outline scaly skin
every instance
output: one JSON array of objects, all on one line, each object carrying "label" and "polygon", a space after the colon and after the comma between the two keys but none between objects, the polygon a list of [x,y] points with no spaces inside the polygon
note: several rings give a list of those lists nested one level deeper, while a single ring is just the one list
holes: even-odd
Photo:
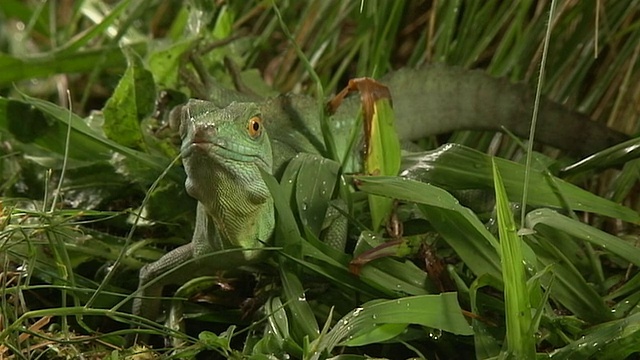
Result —
[{"label": "scaly skin", "polygon": [[[256,260],[274,230],[273,200],[260,174],[259,167],[270,173],[280,174],[289,160],[299,152],[325,153],[321,134],[316,100],[303,96],[282,96],[257,102],[230,102],[238,97],[226,96],[213,102],[193,100],[171,113],[179,118],[183,161],[187,175],[186,187],[189,194],[198,200],[196,225],[191,243],[173,250],[154,263],[148,264],[141,270],[138,294],[145,297],[159,297],[165,285],[182,283],[197,276],[235,268]],[[439,66],[415,70],[403,70],[392,74],[383,80],[390,88],[396,113],[399,135],[404,140],[412,140],[460,129],[479,129],[499,131],[504,127],[521,136],[527,136],[533,101],[533,94],[521,86],[492,78],[480,72]],[[586,117],[545,99],[542,103],[537,140],[580,155],[585,155],[625,140],[625,136],[591,121]],[[359,106],[357,99],[350,98],[345,102],[331,120],[332,131],[339,147],[338,154],[344,154]],[[159,312],[159,300],[135,298],[132,313],[154,320]],[[247,249],[212,258],[204,256],[213,252],[232,248]]]},{"label": "scaly skin", "polygon": [[[209,102],[192,99],[172,115],[180,117],[180,133],[182,140],[181,154],[187,175],[186,188],[189,194],[198,200],[196,223],[192,241],[164,255],[161,259],[142,268],[140,272],[140,295],[146,297],[160,297],[164,285],[184,282],[197,276],[209,274],[218,270],[230,269],[256,260],[260,254],[259,250],[271,237],[274,227],[273,199],[260,174],[260,168],[271,174],[273,165],[271,143],[264,129],[259,108],[254,104],[232,104],[223,109],[218,109]],[[157,316],[160,304],[158,300],[136,298],[133,305],[133,313],[152,320]],[[248,250],[227,253],[214,259],[205,255],[218,251],[237,248]],[[185,266],[186,261],[196,259]],[[176,271],[178,265],[183,265]]]},{"label": "scaly skin", "polygon": [[[389,87],[392,97],[399,135],[402,140],[415,141],[431,135],[436,135],[464,129],[469,130],[509,131],[523,138],[528,138],[534,103],[534,92],[523,84],[514,84],[505,79],[494,78],[480,70],[468,70],[453,66],[439,65],[430,65],[419,69],[405,68],[385,75],[380,81]],[[541,101],[535,140],[565,151],[574,156],[584,157],[629,139],[627,135],[608,128],[605,124],[593,122],[586,115],[573,111],[543,97]],[[258,102],[265,117],[273,119],[271,123],[278,124],[278,133],[270,133],[273,140],[283,143],[286,147],[301,148],[305,151],[322,151],[323,143],[319,125],[317,100],[304,96],[282,96]],[[343,145],[353,123],[354,114],[358,111],[360,104],[356,97],[351,97],[342,105],[332,119],[337,145]],[[246,96],[216,87],[213,92],[219,96],[212,101],[218,106],[224,107],[232,101],[247,102],[251,100]],[[294,135],[281,131],[284,127],[293,129]],[[274,150],[276,158],[279,151]]]}]

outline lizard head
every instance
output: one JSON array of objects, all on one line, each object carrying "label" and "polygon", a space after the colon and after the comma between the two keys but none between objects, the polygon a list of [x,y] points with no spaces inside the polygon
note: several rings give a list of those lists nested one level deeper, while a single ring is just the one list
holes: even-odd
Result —
[{"label": "lizard head", "polygon": [[264,220],[265,216],[273,217],[272,199],[269,191],[261,176],[260,169],[272,174],[273,160],[271,144],[265,129],[259,109],[255,103],[232,103],[224,108],[218,108],[211,102],[199,100],[191,100],[180,109],[180,133],[182,140],[181,152],[187,176],[186,185],[187,192],[202,204],[215,223],[224,241],[231,246],[246,246],[248,240],[251,246],[256,245],[251,239],[266,240],[272,230],[273,220]]},{"label": "lizard head", "polygon": [[271,173],[272,159],[270,142],[264,128],[261,114],[257,105],[253,103],[233,103],[224,108],[218,108],[212,103],[207,101],[191,99],[188,103],[180,107],[180,122],[179,129],[182,142],[182,151],[191,151],[199,148],[211,155],[217,155],[224,159],[233,159],[244,162],[252,162],[258,164]]}]

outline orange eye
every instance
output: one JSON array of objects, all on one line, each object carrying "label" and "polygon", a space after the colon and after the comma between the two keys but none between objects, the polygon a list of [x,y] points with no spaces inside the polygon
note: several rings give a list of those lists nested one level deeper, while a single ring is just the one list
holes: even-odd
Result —
[{"label": "orange eye", "polygon": [[249,135],[253,138],[257,138],[262,132],[262,120],[261,118],[257,116],[253,116],[253,117],[249,119],[248,123],[247,128]]}]

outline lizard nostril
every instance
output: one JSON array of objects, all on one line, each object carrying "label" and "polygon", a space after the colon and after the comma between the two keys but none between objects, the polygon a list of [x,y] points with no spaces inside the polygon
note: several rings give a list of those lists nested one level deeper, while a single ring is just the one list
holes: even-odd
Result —
[{"label": "lizard nostril", "polygon": [[192,143],[209,143],[211,138],[215,137],[218,132],[218,130],[216,126],[209,124],[204,124],[202,125],[196,125],[193,132]]}]

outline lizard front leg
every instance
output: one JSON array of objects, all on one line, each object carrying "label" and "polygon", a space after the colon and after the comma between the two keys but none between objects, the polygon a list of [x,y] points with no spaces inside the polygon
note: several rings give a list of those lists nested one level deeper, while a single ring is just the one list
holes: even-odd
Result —
[{"label": "lizard front leg", "polygon": [[[178,272],[168,277],[168,273],[179,265],[193,258],[193,245],[190,243],[175,249],[166,254],[156,261],[146,265],[140,270],[138,291],[140,296],[134,299],[132,312],[135,314],[151,320],[156,319],[159,312],[160,302],[159,298],[162,293],[162,289],[167,285],[181,282],[175,277],[180,277],[180,273],[186,274],[188,271]],[[154,279],[159,279],[152,283]]]},{"label": "lizard front leg", "polygon": [[[169,252],[156,261],[146,265],[140,270],[139,280],[138,295],[134,300],[132,308],[132,313],[150,320],[156,320],[160,312],[160,307],[161,303],[160,299],[164,286],[172,284],[181,284],[195,277],[204,275],[206,271],[198,261],[190,261],[195,258],[196,247],[193,242],[174,249]],[[146,342],[148,336],[140,337],[141,341]]]}]

